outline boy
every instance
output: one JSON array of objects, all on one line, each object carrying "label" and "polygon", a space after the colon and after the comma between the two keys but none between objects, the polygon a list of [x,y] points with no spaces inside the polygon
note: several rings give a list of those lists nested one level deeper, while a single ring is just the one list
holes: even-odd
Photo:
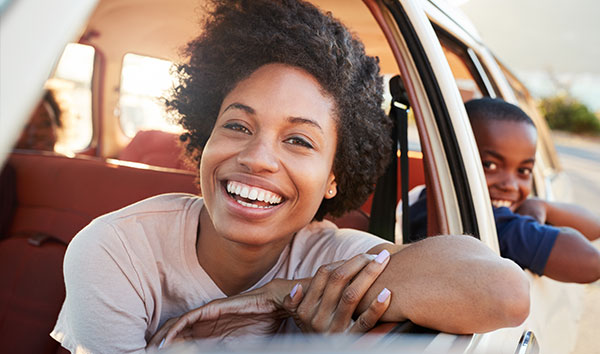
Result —
[{"label": "boy", "polygon": [[[465,105],[473,130],[482,162],[495,218],[501,255],[514,261],[522,267],[530,269],[534,273],[547,276],[558,281],[584,283],[592,282],[600,279],[600,252],[589,242],[600,237],[600,218],[583,208],[571,204],[551,202],[535,198],[528,198],[532,187],[532,171],[535,161],[537,132],[533,122],[521,109],[500,99],[483,98],[469,101]],[[426,203],[425,192],[421,192],[419,199],[411,207],[411,238],[415,240],[426,236]]]}]

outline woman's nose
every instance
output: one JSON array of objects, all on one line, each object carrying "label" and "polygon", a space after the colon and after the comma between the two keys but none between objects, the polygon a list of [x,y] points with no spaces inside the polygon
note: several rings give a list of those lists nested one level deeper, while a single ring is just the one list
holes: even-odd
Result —
[{"label": "woman's nose", "polygon": [[238,163],[244,166],[251,172],[257,173],[260,172],[276,172],[279,168],[279,161],[277,155],[275,144],[267,140],[257,138],[248,143],[243,150],[239,152],[237,159]]}]

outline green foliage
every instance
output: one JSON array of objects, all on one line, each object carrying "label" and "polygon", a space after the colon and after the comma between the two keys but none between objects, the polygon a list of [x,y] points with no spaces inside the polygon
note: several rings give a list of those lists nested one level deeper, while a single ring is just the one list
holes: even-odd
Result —
[{"label": "green foliage", "polygon": [[541,110],[545,117],[551,129],[562,130],[576,133],[592,135],[600,135],[600,120],[583,104],[570,96],[564,95],[560,95],[555,97],[545,98],[541,101],[540,106]]}]

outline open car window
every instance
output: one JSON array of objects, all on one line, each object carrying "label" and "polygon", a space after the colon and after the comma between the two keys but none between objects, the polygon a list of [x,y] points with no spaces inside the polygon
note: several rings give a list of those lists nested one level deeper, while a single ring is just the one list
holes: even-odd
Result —
[{"label": "open car window", "polygon": [[174,133],[178,133],[182,131],[180,127],[168,119],[162,99],[168,95],[168,91],[177,82],[171,71],[172,65],[171,61],[131,53],[127,53],[123,58],[122,65],[118,114],[121,128],[125,135],[132,139],[139,130],[160,130]]},{"label": "open car window", "polygon": [[[93,135],[92,110],[92,83],[95,55],[95,50],[92,46],[74,43],[69,43],[65,48],[52,75],[46,82],[44,86],[46,94],[40,101],[37,109],[32,112],[16,147],[35,150],[39,149],[39,144],[28,142],[28,135],[37,139],[53,139],[53,145],[44,150],[50,150],[69,155],[84,150],[90,145]],[[55,127],[52,137],[45,136],[49,124]],[[41,119],[49,115],[52,119],[42,124]]]}]

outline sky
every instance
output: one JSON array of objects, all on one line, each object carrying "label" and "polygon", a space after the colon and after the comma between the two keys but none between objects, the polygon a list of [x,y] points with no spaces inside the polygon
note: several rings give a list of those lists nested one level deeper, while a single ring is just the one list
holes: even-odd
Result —
[{"label": "sky", "polygon": [[552,96],[561,90],[565,90],[582,101],[594,111],[600,111],[600,1],[593,0],[448,0],[461,8],[472,21],[484,41],[494,54],[520,78],[536,97]]}]

